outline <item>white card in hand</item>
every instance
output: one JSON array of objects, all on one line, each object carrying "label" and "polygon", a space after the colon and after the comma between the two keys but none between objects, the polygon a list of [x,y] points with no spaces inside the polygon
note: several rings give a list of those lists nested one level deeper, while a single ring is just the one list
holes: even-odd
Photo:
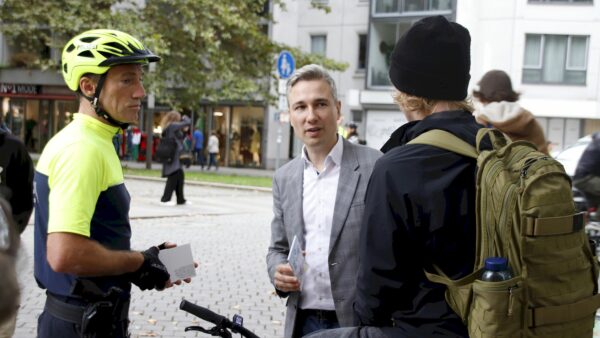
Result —
[{"label": "white card in hand", "polygon": [[170,275],[170,280],[173,281],[180,280],[196,276],[192,253],[190,243],[182,245],[173,248],[165,249],[159,251],[159,258],[166,267]]},{"label": "white card in hand", "polygon": [[295,276],[302,285],[302,280],[303,274],[305,270],[305,258],[302,252],[299,241],[296,236],[294,236],[290,249],[288,256],[288,261],[293,271]]}]

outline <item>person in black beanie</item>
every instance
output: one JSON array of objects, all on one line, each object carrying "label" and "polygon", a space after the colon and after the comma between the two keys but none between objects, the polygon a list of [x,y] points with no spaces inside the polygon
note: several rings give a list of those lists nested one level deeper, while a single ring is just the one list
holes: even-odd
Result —
[{"label": "person in black beanie", "polygon": [[413,24],[397,42],[393,51],[389,76],[396,90],[393,97],[409,122],[397,129],[381,150],[385,153],[376,164],[367,189],[359,249],[360,267],[357,276],[357,294],[353,305],[359,326],[379,327],[378,331],[389,337],[468,337],[467,328],[445,300],[445,286],[429,282],[423,271],[435,271],[434,266],[455,280],[472,272],[475,256],[475,180],[476,160],[429,145],[407,143],[426,131],[440,129],[451,133],[474,146],[477,132],[482,126],[477,124],[471,113],[473,109],[466,99],[470,66],[470,34],[466,28],[441,16],[426,17]]}]

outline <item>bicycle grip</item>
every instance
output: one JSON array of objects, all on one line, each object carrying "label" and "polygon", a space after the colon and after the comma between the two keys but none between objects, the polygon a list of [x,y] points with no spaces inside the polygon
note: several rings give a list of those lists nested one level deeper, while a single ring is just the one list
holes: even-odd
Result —
[{"label": "bicycle grip", "polygon": [[217,314],[210,310],[200,306],[194,304],[187,301],[183,299],[180,304],[180,309],[202,319],[217,325],[221,324],[223,321],[228,322],[229,320],[222,316]]}]

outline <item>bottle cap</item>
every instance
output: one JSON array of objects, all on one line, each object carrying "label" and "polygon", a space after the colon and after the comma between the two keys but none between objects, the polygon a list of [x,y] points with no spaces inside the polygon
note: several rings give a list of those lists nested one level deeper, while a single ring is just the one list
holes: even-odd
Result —
[{"label": "bottle cap", "polygon": [[486,270],[495,271],[502,271],[507,270],[508,266],[508,263],[507,258],[501,257],[490,257],[485,259],[485,268]]}]

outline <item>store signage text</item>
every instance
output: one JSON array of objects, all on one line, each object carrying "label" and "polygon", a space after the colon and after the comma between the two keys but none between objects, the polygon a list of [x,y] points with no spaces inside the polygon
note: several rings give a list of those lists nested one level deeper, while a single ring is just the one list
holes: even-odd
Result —
[{"label": "store signage text", "polygon": [[12,84],[0,83],[0,94],[24,94],[35,95],[39,94],[40,90],[40,86],[35,85],[17,84]]}]

